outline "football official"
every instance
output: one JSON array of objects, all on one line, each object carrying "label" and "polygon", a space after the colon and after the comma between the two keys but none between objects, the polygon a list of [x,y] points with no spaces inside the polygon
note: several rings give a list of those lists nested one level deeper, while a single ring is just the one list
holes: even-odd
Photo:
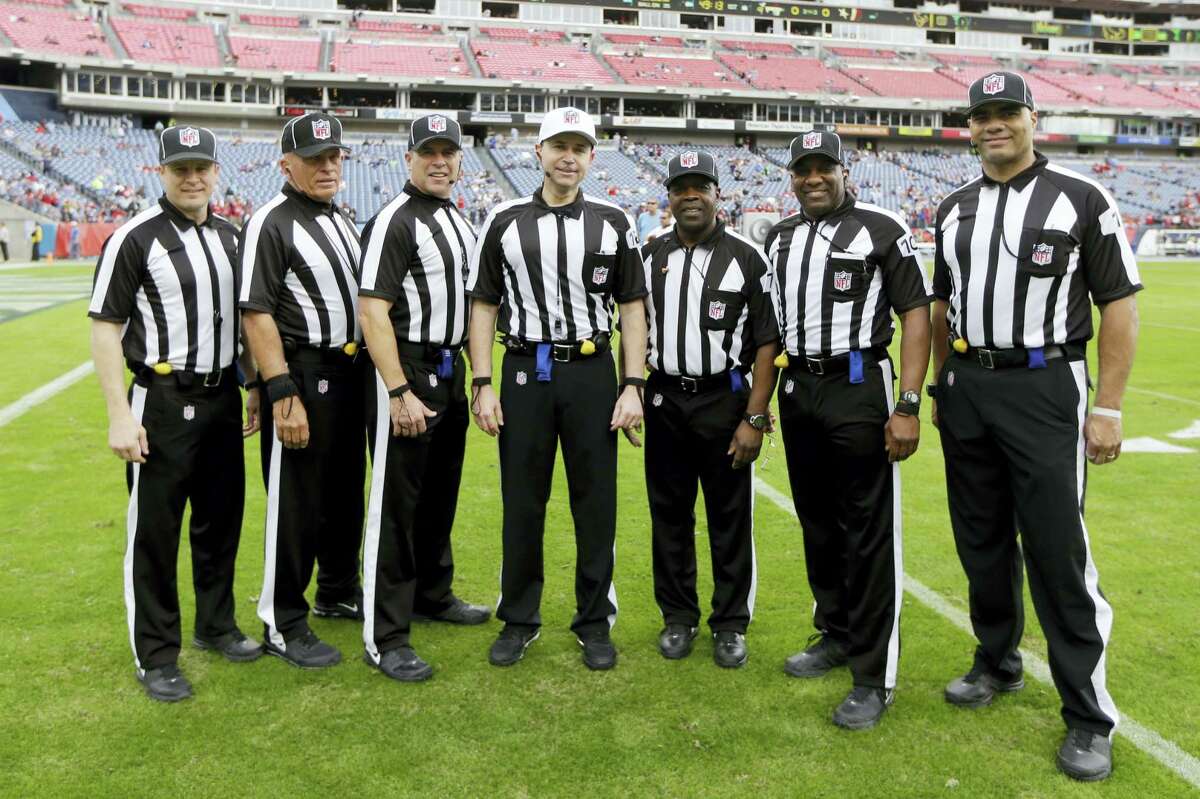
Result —
[{"label": "football official", "polygon": [[363,402],[363,368],[368,359],[359,357],[357,309],[359,247],[357,230],[332,201],[340,186],[343,152],[341,121],[334,117],[313,113],[291,119],[282,131],[280,168],[286,180],[281,192],[255,212],[242,231],[239,253],[241,276],[239,307],[244,311],[246,332],[271,409],[262,438],[262,468],[267,490],[264,579],[257,610],[266,630],[266,651],[302,668],[322,668],[340,662],[340,651],[318,639],[308,626],[305,594],[316,559],[318,569],[314,614],[333,617],[362,619],[358,564],[363,518],[363,484],[366,456]]},{"label": "football official", "polygon": [[[244,428],[234,360],[239,349],[235,286],[236,228],[208,207],[219,174],[216,139],[210,130],[190,126],[170,127],[159,133],[159,173],[165,197],[118,228],[106,241],[96,269],[91,305],[93,359],[109,412],[109,448],[127,463],[129,499],[124,577],[127,620],[137,676],[150,698],[171,702],[191,697],[191,686],[176,665],[182,639],[176,575],[180,530],[185,504],[191,502],[190,536],[196,607],[194,645],[216,650],[232,661],[249,661],[261,656],[262,647],[237,628],[232,583],[243,515],[244,467],[242,439],[258,429],[258,396],[248,391]],[[124,387],[125,364],[135,373],[127,394]]]},{"label": "football official", "polygon": [[[918,448],[920,391],[928,366],[930,341],[929,286],[907,223],[893,212],[856,199],[847,189],[841,142],[837,134],[813,131],[792,140],[789,168],[801,212],[781,221],[770,231],[765,246],[775,268],[773,299],[780,319],[787,365],[780,379],[779,413],[793,499],[803,530],[809,583],[815,599],[816,644],[787,659],[784,670],[794,677],[816,677],[848,662],[854,687],[833,714],[834,724],[849,729],[873,728],[893,700],[899,652],[902,569],[899,463]],[[900,399],[894,397],[894,372],[887,348],[894,334],[893,311],[902,321]]]},{"label": "football official", "polygon": [[[1102,466],[1118,458],[1122,440],[1121,403],[1137,340],[1136,292],[1143,286],[1114,198],[1094,180],[1051,163],[1032,147],[1037,115],[1030,90],[1020,74],[998,72],[980,78],[968,89],[970,135],[982,161],[982,175],[946,197],[937,213],[934,323],[935,413],[944,452],[950,517],[959,556],[968,578],[971,617],[978,644],[970,671],[947,686],[944,697],[954,705],[972,708],[989,704],[996,695],[1024,687],[1019,645],[1023,633],[1022,559],[1036,611],[1047,641],[1050,665],[1068,732],[1057,754],[1058,767],[1071,778],[1088,781],[1104,779],[1112,771],[1111,736],[1120,716],[1106,687],[1106,652],[1114,614],[1101,591],[1083,516],[1087,460]],[[1092,301],[1101,308],[1096,398],[1089,412],[1086,343],[1092,336]]]},{"label": "football official", "polygon": [[752,468],[768,424],[768,405],[775,381],[779,334],[770,296],[771,269],[760,248],[717,221],[718,179],[714,158],[706,152],[684,151],[670,160],[665,184],[676,226],[642,250],[648,296],[650,376],[647,383],[645,474],[651,514],[655,596],[666,624],[658,639],[661,655],[672,660],[689,655],[701,616],[696,591],[695,505],[698,482],[704,493],[714,586],[708,624],[714,636],[714,660],[720,667],[737,668],[748,660],[744,635],[753,615],[757,579],[753,534]]},{"label": "football official", "polygon": [[[489,652],[490,662],[501,667],[517,663],[538,633],[541,622],[539,610],[544,577],[542,540],[557,448],[561,440],[577,546],[575,589],[577,610],[571,626],[583,648],[583,662],[591,669],[612,669],[618,655],[609,635],[617,610],[613,574],[616,519],[617,429],[639,444],[634,430],[641,426],[646,338],[645,285],[634,222],[618,206],[583,194],[580,186],[594,158],[595,126],[589,114],[574,108],[559,108],[545,115],[535,150],[544,173],[543,185],[531,195],[501,204],[488,215],[475,248],[467,289],[472,301],[469,342],[473,372],[472,409],[482,430],[499,438],[503,511],[501,597],[496,614],[506,625]],[[619,389],[610,347],[614,299],[620,306],[624,375]],[[492,386],[492,345],[497,323],[506,347],[500,399]]]},{"label": "football official", "polygon": [[490,618],[490,609],[469,604],[454,596],[451,589],[454,569],[450,538],[457,504],[469,418],[461,353],[467,330],[466,274],[475,242],[474,230],[449,198],[462,170],[461,131],[457,121],[436,113],[413,121],[406,157],[411,178],[402,191],[365,225],[358,314],[375,371],[367,412],[373,423],[371,446],[374,466],[364,540],[364,639],[367,662],[395,680],[418,681],[431,677],[432,669],[409,645],[409,626],[415,613],[429,619],[476,625]]}]

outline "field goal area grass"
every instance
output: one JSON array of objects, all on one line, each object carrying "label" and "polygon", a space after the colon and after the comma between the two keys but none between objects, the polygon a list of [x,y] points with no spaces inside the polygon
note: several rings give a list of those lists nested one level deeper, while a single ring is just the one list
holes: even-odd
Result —
[{"label": "field goal area grass", "polygon": [[[1077,785],[1056,772],[1052,758],[1064,732],[1054,686],[1040,680],[980,711],[962,711],[943,702],[942,687],[970,666],[973,640],[941,613],[966,611],[966,586],[950,534],[938,436],[924,408],[921,449],[902,467],[905,571],[930,594],[905,593],[897,700],[876,730],[852,734],[833,727],[829,715],[851,686],[844,669],[810,682],[788,678],[781,665],[813,632],[800,529],[793,516],[769,498],[789,495],[781,441],[765,447],[755,475],[763,484],[754,513],[759,588],[746,668],[719,670],[703,635],[690,659],[666,662],[655,649],[661,618],[654,601],[642,454],[621,441],[616,584],[620,611],[613,635],[621,660],[611,673],[588,672],[568,627],[573,608],[574,544],[561,458],[547,518],[542,635],[519,665],[505,670],[487,665],[486,653],[500,623],[471,628],[415,623],[412,644],[436,669],[428,684],[398,685],[363,664],[360,625],[314,618],[313,629],[343,650],[344,663],[330,670],[305,673],[275,659],[235,665],[189,647],[193,606],[187,536],[184,532],[178,567],[185,647],[179,663],[195,686],[195,699],[171,707],[147,700],[134,678],[121,589],[126,495],[123,467],[108,451],[105,409],[93,376],[85,377],[0,426],[0,720],[0,796],[394,795],[399,796],[739,796],[892,797],[1184,796],[1196,791],[1200,775],[1186,771],[1200,753],[1200,627],[1200,536],[1196,535],[1200,470],[1200,318],[1200,261],[1143,262],[1139,350],[1124,405],[1126,451],[1115,465],[1089,469],[1087,522],[1101,583],[1116,616],[1107,663],[1109,688],[1120,711],[1177,747],[1184,768],[1175,771],[1118,736],[1113,777],[1097,786]],[[0,271],[0,410],[89,360],[85,296],[91,267],[58,265]],[[500,496],[496,443],[472,427],[454,537],[459,596],[494,605],[498,593]],[[264,497],[256,439],[246,443],[248,495],[235,590],[241,629],[260,638],[255,606],[262,575]],[[712,590],[703,509],[696,508],[701,607]],[[1045,645],[1028,598],[1024,650],[1045,659]]]}]

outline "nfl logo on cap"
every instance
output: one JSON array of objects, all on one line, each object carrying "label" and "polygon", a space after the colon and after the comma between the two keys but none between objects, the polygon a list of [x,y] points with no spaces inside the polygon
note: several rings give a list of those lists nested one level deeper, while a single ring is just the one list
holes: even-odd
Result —
[{"label": "nfl logo on cap", "polygon": [[198,130],[194,128],[188,127],[179,131],[179,142],[181,146],[192,147],[198,146],[200,142],[200,134]]},{"label": "nfl logo on cap", "polygon": [[697,166],[698,162],[698,153],[689,151],[681,154],[680,159],[680,166],[686,168],[691,168]]},{"label": "nfl logo on cap", "polygon": [[817,131],[804,134],[802,141],[802,147],[805,149],[813,149],[818,148],[821,144],[821,134]]},{"label": "nfl logo on cap", "polygon": [[982,88],[983,93],[987,95],[994,95],[1004,91],[1005,83],[1005,76],[1000,74],[993,74],[985,77]]},{"label": "nfl logo on cap", "polygon": [[573,109],[564,111],[563,118],[564,123],[572,125],[579,123],[579,112]]},{"label": "nfl logo on cap", "polygon": [[311,121],[312,127],[313,137],[318,140],[322,140],[329,139],[331,135],[331,130],[329,121],[324,119]]},{"label": "nfl logo on cap", "polygon": [[1032,252],[1031,259],[1033,263],[1044,267],[1052,262],[1054,246],[1043,244],[1037,244]]},{"label": "nfl logo on cap", "polygon": [[433,133],[441,133],[446,131],[447,121],[445,117],[439,115],[430,117],[429,122],[429,130]]}]

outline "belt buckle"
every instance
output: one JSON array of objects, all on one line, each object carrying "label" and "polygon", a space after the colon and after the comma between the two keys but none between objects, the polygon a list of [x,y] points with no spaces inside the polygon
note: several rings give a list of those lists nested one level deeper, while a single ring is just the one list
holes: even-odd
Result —
[{"label": "belt buckle", "polygon": [[806,369],[811,373],[817,375],[825,375],[824,360],[820,358],[805,357]]},{"label": "belt buckle", "polygon": [[684,375],[680,375],[679,378],[681,390],[688,393],[697,393],[699,388],[699,380],[696,378]]},{"label": "belt buckle", "polygon": [[977,358],[982,367],[988,369],[992,370],[996,369],[993,354],[991,350],[981,348],[976,350]]},{"label": "belt buckle", "polygon": [[[554,362],[563,363],[570,362],[574,345],[560,344],[552,344],[552,354]],[[562,353],[561,358],[559,353]]]},{"label": "belt buckle", "polygon": [[206,373],[202,381],[202,385],[207,388],[211,388],[216,387],[220,384],[222,376],[222,371],[211,372]]}]

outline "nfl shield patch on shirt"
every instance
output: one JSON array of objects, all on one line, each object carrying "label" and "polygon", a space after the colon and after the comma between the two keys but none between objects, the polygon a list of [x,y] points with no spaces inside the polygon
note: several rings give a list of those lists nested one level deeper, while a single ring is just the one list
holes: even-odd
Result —
[{"label": "nfl shield patch on shirt", "polygon": [[724,317],[726,309],[726,303],[721,301],[713,301],[709,303],[708,314],[709,317],[714,320],[722,320]]},{"label": "nfl shield patch on shirt", "polygon": [[195,406],[190,404],[184,406],[182,414],[184,420],[188,421],[192,421],[195,417]]}]

